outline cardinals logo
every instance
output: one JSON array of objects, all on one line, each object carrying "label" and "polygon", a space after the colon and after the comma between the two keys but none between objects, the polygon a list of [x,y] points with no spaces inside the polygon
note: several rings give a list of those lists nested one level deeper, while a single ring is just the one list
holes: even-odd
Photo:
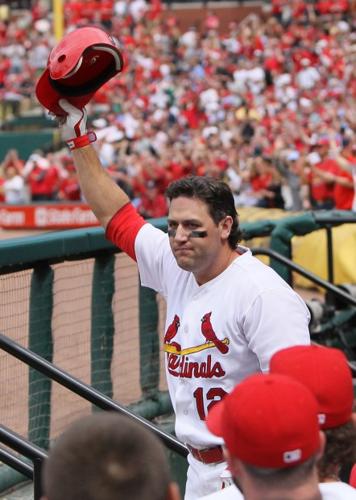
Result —
[{"label": "cardinals logo", "polygon": [[225,354],[230,350],[228,346],[229,342],[228,338],[220,339],[217,336],[212,325],[211,319],[212,311],[203,315],[201,319],[201,332],[206,341],[205,343],[182,349],[179,343],[172,341],[177,334],[180,326],[180,319],[178,315],[174,315],[173,321],[169,324],[164,337],[164,349],[167,353],[184,356],[196,353],[208,349],[216,348],[220,353]]},{"label": "cardinals logo", "polygon": [[190,356],[206,350],[217,349],[220,353],[225,354],[229,351],[229,339],[225,338],[222,340],[217,337],[211,322],[211,312],[203,315],[201,319],[201,333],[205,339],[205,343],[182,349],[180,344],[173,341],[178,332],[180,325],[180,319],[176,314],[169,325],[164,336],[164,350],[167,354],[167,368],[169,373],[174,377],[187,378],[198,378],[207,379],[224,377],[226,373],[219,360],[214,359],[213,355],[209,354],[205,357],[196,360],[190,358]]},{"label": "cardinals logo", "polygon": [[223,354],[225,354],[230,350],[226,342],[227,339],[224,338],[225,342],[219,339],[216,334],[211,323],[211,312],[205,314],[201,319],[201,332],[207,341],[213,343],[216,348]]},{"label": "cardinals logo", "polygon": [[168,327],[165,334],[164,339],[164,344],[169,344],[175,347],[179,352],[181,349],[181,345],[175,342],[172,342],[173,339],[177,334],[180,324],[180,320],[178,315],[175,315],[172,322],[171,323]]}]

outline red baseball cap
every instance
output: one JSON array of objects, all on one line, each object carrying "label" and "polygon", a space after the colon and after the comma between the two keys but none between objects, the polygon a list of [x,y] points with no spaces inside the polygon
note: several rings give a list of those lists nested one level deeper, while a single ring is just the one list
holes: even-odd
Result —
[{"label": "red baseball cap", "polygon": [[293,377],[308,387],[316,397],[319,405],[319,424],[322,429],[327,429],[343,425],[351,419],[354,396],[352,374],[347,362],[347,358],[341,350],[329,347],[314,345],[301,345],[285,348],[275,353],[272,357],[270,363],[270,372],[276,374],[282,374]]},{"label": "red baseball cap", "polygon": [[61,98],[65,98],[72,104],[80,108],[86,105],[97,90],[115,75],[123,70],[124,65],[123,56],[116,40],[101,28],[93,26],[79,28],[67,34],[52,50],[49,56],[47,67],[36,84],[36,96],[41,104],[56,115],[66,115],[58,103]]},{"label": "red baseball cap", "polygon": [[317,402],[312,393],[301,383],[285,375],[257,374],[249,377],[236,386],[234,390],[212,408],[207,417],[206,422],[208,429],[214,434],[223,438],[228,451],[234,456],[251,465],[268,468],[282,468],[294,466],[305,461],[317,452],[320,447],[320,437],[317,413]]},{"label": "red baseball cap", "polygon": [[330,145],[330,141],[328,137],[324,136],[321,136],[317,141],[317,146],[328,146]]}]

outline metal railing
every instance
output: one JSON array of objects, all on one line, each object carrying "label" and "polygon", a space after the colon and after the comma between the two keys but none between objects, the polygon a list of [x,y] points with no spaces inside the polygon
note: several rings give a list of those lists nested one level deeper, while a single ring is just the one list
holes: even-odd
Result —
[{"label": "metal railing", "polygon": [[334,283],[334,272],[333,243],[332,228],[335,227],[335,224],[356,223],[356,214],[350,212],[344,215],[336,215],[332,216],[327,213],[321,212],[314,212],[313,215],[316,222],[326,231],[327,247],[327,258],[328,280],[332,283]]},{"label": "metal railing", "polygon": [[[110,411],[116,411],[129,417],[143,425],[150,431],[155,433],[167,448],[184,457],[188,456],[188,450],[186,446],[173,436],[165,432],[151,422],[134,413],[92,387],[62,370],[42,357],[23,347],[4,335],[0,333],[0,348],[29,366],[73,392],[103,410]],[[1,424],[0,429],[0,442],[21,454],[33,462],[32,468],[25,462],[3,448],[0,448],[0,459],[8,465],[33,480],[34,484],[34,500],[40,500],[42,493],[41,468],[43,460],[47,457],[46,452],[23,438]]]},{"label": "metal railing", "polygon": [[[267,248],[252,247],[251,250],[254,255],[264,255],[274,259],[279,262],[283,263],[287,268],[296,272],[329,292],[338,298],[344,305],[345,303],[353,309],[348,312],[350,313],[343,315],[343,320],[346,325],[350,321],[355,321],[356,313],[356,298],[339,287],[334,285],[323,279],[275,251]],[[348,358],[348,364],[354,377],[356,377],[356,364],[355,353],[350,347],[341,328],[342,324],[335,325],[334,335],[338,338]],[[326,328],[320,328],[320,331],[316,333],[312,331],[310,332],[312,339],[322,340],[325,335]]]},{"label": "metal railing", "polygon": [[184,444],[183,444],[173,436],[165,432],[148,420],[134,413],[127,408],[114,401],[94,388],[69,374],[35,353],[13,341],[13,340],[0,333],[0,348],[9,354],[15,357],[29,366],[39,371],[46,376],[103,410],[107,410],[116,411],[133,419],[142,424],[157,435],[169,449],[183,456],[187,456],[188,450]]},{"label": "metal railing", "polygon": [[[33,467],[25,462],[20,458],[1,446],[0,447],[0,461],[8,465],[21,474],[27,477],[33,481]],[[0,426],[0,433],[3,428],[4,430],[4,426]]]},{"label": "metal railing", "polygon": [[20,436],[3,425],[0,425],[0,442],[32,461],[33,466],[32,467],[23,460],[2,447],[0,449],[0,457],[2,461],[22,474],[26,476],[33,481],[34,495],[34,500],[40,500],[42,496],[42,479],[41,475],[43,462],[47,457],[47,453],[43,450],[27,440]]},{"label": "metal railing", "polygon": [[251,248],[253,255],[264,255],[274,259],[286,265],[290,269],[298,273],[304,277],[308,279],[319,286],[327,290],[345,301],[349,304],[356,307],[356,298],[346,292],[338,287],[321,278],[315,274],[299,265],[275,251],[268,248],[255,247]]}]

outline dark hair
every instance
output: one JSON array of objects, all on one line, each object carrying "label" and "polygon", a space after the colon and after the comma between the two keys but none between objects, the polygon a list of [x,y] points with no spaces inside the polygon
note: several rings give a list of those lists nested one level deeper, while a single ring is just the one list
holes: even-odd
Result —
[{"label": "dark hair", "polygon": [[61,435],[50,450],[48,459],[45,461],[43,479],[44,492],[49,500],[125,500],[129,499],[142,500],[163,500],[167,497],[168,487],[170,481],[169,466],[163,445],[152,433],[128,417],[112,412],[101,412],[80,419]]},{"label": "dark hair", "polygon": [[356,461],[356,429],[352,420],[341,426],[325,430],[326,440],[326,444],[324,453],[318,464],[319,479],[322,481],[335,474],[335,469],[338,470],[340,468],[348,466]]},{"label": "dark hair", "polygon": [[202,201],[207,205],[209,213],[216,225],[228,215],[232,217],[233,222],[228,240],[229,246],[234,250],[241,239],[241,232],[239,228],[238,217],[235,206],[233,195],[229,186],[224,182],[211,177],[193,176],[188,176],[172,182],[168,187],[166,191],[166,196],[170,201],[181,196],[191,198],[196,198]]}]

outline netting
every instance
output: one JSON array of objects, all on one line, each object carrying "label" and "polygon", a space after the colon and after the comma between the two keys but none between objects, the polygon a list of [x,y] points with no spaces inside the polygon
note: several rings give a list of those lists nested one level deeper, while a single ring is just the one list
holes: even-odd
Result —
[{"label": "netting", "polygon": [[[73,376],[88,384],[91,384],[91,300],[94,259],[53,264],[53,308],[52,319],[53,363]],[[140,372],[139,304],[138,299],[139,284],[136,264],[124,254],[118,254],[115,258],[115,291],[112,303],[115,331],[111,372],[114,399],[125,406],[141,399]],[[0,385],[1,389],[0,410],[0,422],[23,436],[28,436],[31,407],[29,396],[29,367],[6,353],[0,350]],[[32,271],[23,271],[16,273],[0,276],[0,332],[28,348],[29,336],[30,291]],[[69,424],[80,416],[91,411],[91,405],[79,396],[56,383],[52,383],[50,410],[50,439],[58,436]],[[160,337],[162,337],[165,311],[164,301],[159,298],[160,317],[159,322]],[[162,354],[160,364],[160,389],[166,389]],[[45,394],[38,394],[39,401]]]}]

